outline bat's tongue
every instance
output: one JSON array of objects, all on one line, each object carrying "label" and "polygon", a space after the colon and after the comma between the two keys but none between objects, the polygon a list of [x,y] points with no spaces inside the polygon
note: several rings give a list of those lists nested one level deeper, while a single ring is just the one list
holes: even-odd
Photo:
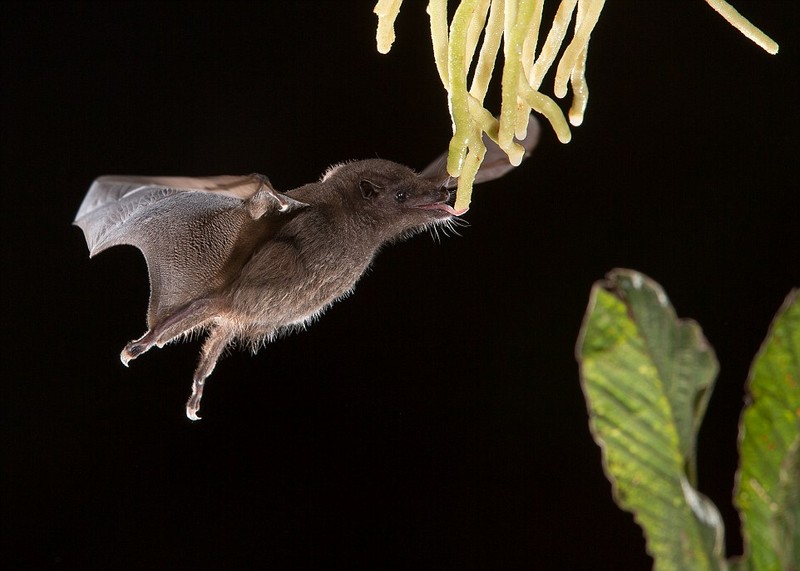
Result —
[{"label": "bat's tongue", "polygon": [[456,210],[452,204],[455,199],[455,193],[451,191],[447,199],[442,201],[429,204],[419,205],[418,208],[433,210],[439,210],[453,216],[460,216],[464,214],[469,210],[466,208]]}]

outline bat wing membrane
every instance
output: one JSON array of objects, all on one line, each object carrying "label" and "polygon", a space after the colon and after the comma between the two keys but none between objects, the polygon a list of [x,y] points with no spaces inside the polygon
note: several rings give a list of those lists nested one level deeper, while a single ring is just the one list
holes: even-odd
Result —
[{"label": "bat wing membrane", "polygon": [[[91,186],[79,210],[74,223],[83,230],[91,256],[117,244],[130,244],[141,250],[147,262],[151,288],[148,324],[151,328],[178,309],[195,300],[209,296],[228,282],[248,259],[257,243],[273,234],[282,222],[282,214],[304,205],[276,192],[262,175],[245,176],[223,176],[203,178],[112,176],[99,177]],[[260,204],[255,217],[251,204]]]},{"label": "bat wing membrane", "polygon": [[159,203],[170,199],[180,193],[205,193],[202,202],[234,205],[239,201],[251,198],[263,185],[274,192],[266,179],[257,175],[243,176],[221,176],[202,178],[176,177],[149,177],[112,175],[97,178],[90,188],[76,216],[75,222],[84,232],[91,257],[116,244],[129,244],[140,246],[135,242],[125,240],[132,238],[125,227],[143,213],[159,208]]}]

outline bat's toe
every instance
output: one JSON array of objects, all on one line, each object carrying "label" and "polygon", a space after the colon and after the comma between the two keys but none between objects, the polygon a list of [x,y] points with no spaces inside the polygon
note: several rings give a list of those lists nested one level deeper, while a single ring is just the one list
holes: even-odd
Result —
[{"label": "bat's toe", "polygon": [[127,345],[126,348],[124,348],[120,354],[120,359],[123,365],[127,367],[129,366],[129,361],[134,358],[135,358],[135,356],[131,356],[128,350]]},{"label": "bat's toe", "polygon": [[139,339],[129,342],[122,351],[120,355],[120,359],[125,366],[128,366],[129,361],[133,360],[150,349],[153,342],[152,340],[153,334],[149,331]]},{"label": "bat's toe", "polygon": [[201,420],[197,413],[198,413],[200,406],[200,402],[202,398],[204,384],[202,380],[194,381],[192,393],[186,404],[186,415],[190,420],[194,421]]},{"label": "bat's toe", "polygon": [[122,351],[120,355],[120,359],[123,364],[127,367],[130,361],[136,358],[142,354],[146,349],[141,345],[134,342],[129,342]]}]

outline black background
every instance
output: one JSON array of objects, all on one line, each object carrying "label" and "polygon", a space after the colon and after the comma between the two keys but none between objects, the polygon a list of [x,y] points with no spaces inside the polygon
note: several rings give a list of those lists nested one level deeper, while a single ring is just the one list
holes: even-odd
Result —
[{"label": "black background", "polygon": [[434,67],[423,3],[407,1],[399,16],[395,47],[385,57],[375,51],[372,3],[4,3],[2,13],[3,336],[2,341],[2,559],[4,568],[123,569],[345,568],[468,569],[649,569],[642,536],[630,515],[615,508],[589,428],[572,351],[592,283],[614,267],[636,268],[663,284],[679,314],[700,321],[721,362],[721,372],[699,440],[700,488],[716,502],[725,518],[729,553],[741,552],[738,520],[730,500],[736,464],[736,432],[748,366],[784,297],[799,281],[797,7],[794,1],[735,0],[736,7],[781,43],[781,54],[771,57],[739,35],[701,1],[609,1],[593,36],[587,67],[591,95],[586,121],[563,146],[548,129],[530,162],[505,178],[477,189],[462,235],[437,243],[425,235],[384,251],[351,297],[335,306],[308,331],[274,343],[254,357],[239,351],[223,360],[209,383],[199,424],[183,417],[199,341],[153,351],[125,370],[117,358],[125,343],[143,333],[148,287],[145,262],[135,248],[117,248],[89,261],[81,232],[69,225],[93,177],[108,173],[196,175],[266,173],[279,190],[314,180],[334,161],[379,156],[420,168],[445,148],[450,134],[445,96]]}]

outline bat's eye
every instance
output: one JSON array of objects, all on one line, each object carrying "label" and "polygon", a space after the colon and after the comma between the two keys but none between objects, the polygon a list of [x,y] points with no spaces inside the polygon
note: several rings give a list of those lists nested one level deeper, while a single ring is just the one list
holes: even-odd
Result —
[{"label": "bat's eye", "polygon": [[362,180],[359,182],[359,186],[362,196],[366,199],[370,199],[377,195],[379,189],[376,185],[371,182],[367,180]]},{"label": "bat's eye", "polygon": [[402,203],[406,201],[408,197],[408,194],[404,191],[398,191],[395,195],[395,200],[400,203]]}]

